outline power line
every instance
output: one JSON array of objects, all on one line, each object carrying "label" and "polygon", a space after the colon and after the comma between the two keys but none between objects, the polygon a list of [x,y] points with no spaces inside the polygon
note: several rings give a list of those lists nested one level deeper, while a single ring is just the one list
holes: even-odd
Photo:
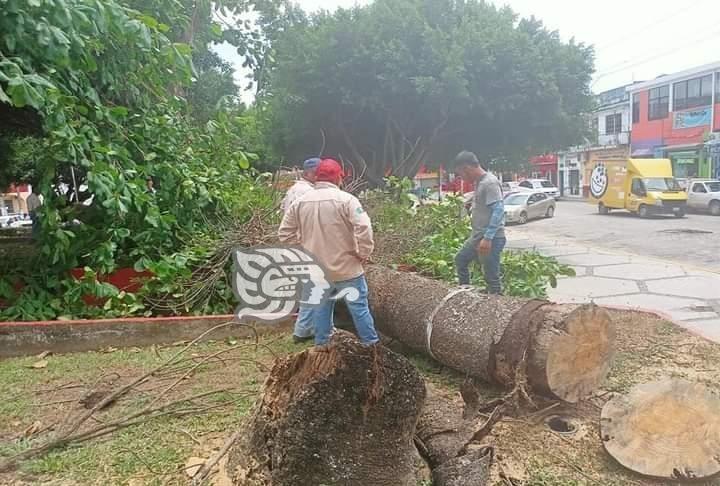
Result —
[{"label": "power line", "polygon": [[600,52],[607,49],[607,48],[618,44],[632,38],[645,31],[651,28],[668,22],[672,20],[676,20],[677,16],[685,13],[697,7],[698,3],[701,3],[705,0],[700,0],[696,2],[691,2],[691,4],[671,13],[662,16],[662,18],[656,21],[649,23],[644,26],[637,29],[633,29],[632,33],[611,41],[608,43],[601,45],[596,48],[596,52]]},{"label": "power line", "polygon": [[[603,72],[596,74],[596,80],[601,77],[602,77],[629,69],[633,67],[639,66],[681,50],[698,42],[701,42],[714,37],[720,34],[720,29],[701,39],[694,39],[691,41],[664,52],[662,52],[654,56],[647,57],[642,60],[626,66],[624,66],[618,69]],[[609,69],[619,65],[609,67]],[[626,61],[627,63],[632,61]]]}]

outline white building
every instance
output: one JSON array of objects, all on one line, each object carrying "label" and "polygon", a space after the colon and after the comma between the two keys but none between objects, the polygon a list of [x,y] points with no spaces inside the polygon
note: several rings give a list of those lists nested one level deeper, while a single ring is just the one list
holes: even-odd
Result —
[{"label": "white building", "polygon": [[630,98],[625,86],[601,93],[597,97],[598,103],[598,107],[593,114],[593,127],[596,128],[597,134],[596,146],[606,148],[611,146],[615,147],[629,144],[631,124],[630,123],[631,111]]}]

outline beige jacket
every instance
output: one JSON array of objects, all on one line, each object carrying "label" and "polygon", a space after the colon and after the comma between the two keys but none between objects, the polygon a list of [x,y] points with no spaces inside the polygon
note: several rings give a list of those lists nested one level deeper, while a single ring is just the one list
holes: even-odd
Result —
[{"label": "beige jacket", "polygon": [[349,280],[364,274],[362,262],[370,256],[374,247],[372,227],[370,219],[355,196],[341,190],[333,184],[325,182],[317,182],[314,189],[308,192],[288,208],[279,229],[279,240],[286,244],[299,245],[313,254],[328,271],[328,281],[335,282]]},{"label": "beige jacket", "polygon": [[313,189],[313,184],[308,181],[304,179],[300,179],[289,189],[285,197],[282,201],[280,206],[283,213],[287,212],[292,203],[301,198],[305,194]]}]

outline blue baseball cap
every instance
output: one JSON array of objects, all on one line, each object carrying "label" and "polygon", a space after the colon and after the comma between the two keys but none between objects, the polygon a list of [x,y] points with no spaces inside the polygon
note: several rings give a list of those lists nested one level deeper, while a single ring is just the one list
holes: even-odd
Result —
[{"label": "blue baseball cap", "polygon": [[303,163],[303,169],[306,170],[317,169],[318,165],[320,164],[321,160],[320,158],[312,158],[305,160]]}]

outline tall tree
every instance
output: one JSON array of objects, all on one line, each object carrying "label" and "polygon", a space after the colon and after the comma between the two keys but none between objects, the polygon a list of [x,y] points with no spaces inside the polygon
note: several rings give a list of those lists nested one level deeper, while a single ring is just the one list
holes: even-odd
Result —
[{"label": "tall tree", "polygon": [[279,151],[295,158],[319,152],[324,144],[325,153],[338,154],[351,161],[367,164],[369,178],[378,183],[384,174],[413,175],[422,164],[444,162],[462,148],[472,149],[488,161],[523,161],[529,153],[565,146],[580,139],[586,127],[583,116],[593,107],[589,85],[593,70],[593,49],[572,41],[564,42],[535,18],[521,19],[507,7],[499,9],[489,3],[475,0],[377,0],[369,6],[298,18],[279,35],[274,45],[275,58],[267,91],[263,94],[273,117],[273,142]]}]

